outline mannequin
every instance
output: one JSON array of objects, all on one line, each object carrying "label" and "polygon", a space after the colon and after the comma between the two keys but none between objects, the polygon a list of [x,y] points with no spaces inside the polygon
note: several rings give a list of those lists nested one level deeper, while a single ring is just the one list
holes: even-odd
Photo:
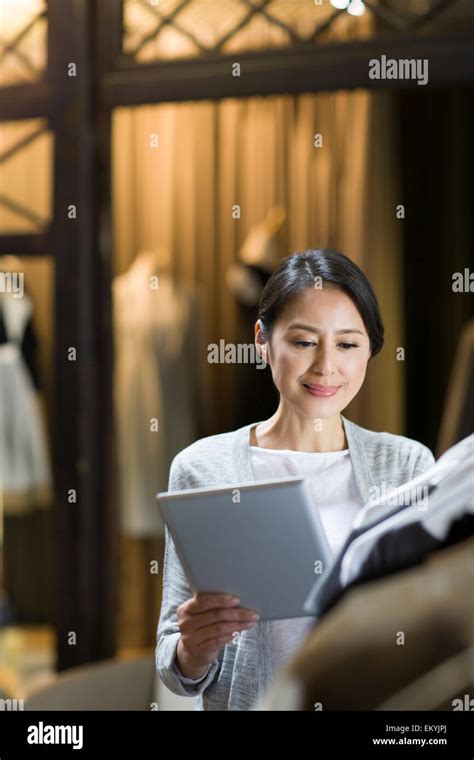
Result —
[{"label": "mannequin", "polygon": [[23,264],[15,256],[0,257],[0,471],[2,518],[4,540],[2,561],[4,573],[3,610],[14,623],[50,622],[52,613],[51,565],[52,523],[51,508],[53,496],[51,470],[42,399],[38,391],[40,386],[36,360],[37,342],[33,326],[34,303],[24,288]]},{"label": "mannequin", "polygon": [[198,346],[188,345],[191,333],[197,328],[197,302],[193,286],[189,283],[176,284],[169,272],[171,257],[165,249],[140,251],[126,273],[115,278],[113,285],[116,360],[115,364],[114,391],[119,451],[121,491],[121,523],[124,534],[144,537],[163,534],[163,526],[154,499],[157,490],[166,490],[169,469],[173,456],[196,438],[199,413],[193,374],[199,361]]},{"label": "mannequin", "polygon": [[32,322],[33,304],[31,299],[24,289],[24,282],[23,265],[17,257],[9,255],[0,257],[0,345],[14,338],[19,342],[24,360],[29,370],[31,378],[37,390],[40,390],[40,382],[36,359],[37,345],[36,337]]},{"label": "mannequin", "polygon": [[127,274],[133,273],[136,277],[142,277],[146,279],[152,277],[158,277],[161,275],[171,275],[171,268],[172,263],[168,248],[163,247],[158,248],[143,250],[138,253],[128,270]]},{"label": "mannequin", "polygon": [[[13,291],[15,291],[17,281],[22,280],[23,268],[20,260],[16,256],[10,255],[0,256],[0,275],[4,274],[8,276],[0,278],[0,292],[7,292],[7,287],[4,288],[3,285],[5,282],[5,286],[11,282],[13,285]],[[22,297],[22,293],[14,293],[15,297]]]},{"label": "mannequin", "polygon": [[7,273],[11,278],[1,277],[0,304],[0,401],[2,408],[0,415],[0,478],[3,484],[5,514],[21,514],[39,507],[49,506],[51,502],[51,471],[43,417],[36,391],[40,388],[36,360],[36,338],[32,328],[33,302],[23,286],[23,267],[20,260],[12,256],[0,258],[0,274]]},{"label": "mannequin", "polygon": [[[206,355],[202,345],[199,322],[200,310],[198,294],[193,283],[176,282],[171,275],[171,255],[167,249],[141,250],[126,272],[114,279],[113,286],[115,345],[114,395],[118,468],[121,546],[121,591],[119,617],[119,646],[123,648],[152,646],[156,634],[155,627],[161,601],[161,568],[164,546],[164,529],[155,498],[157,492],[167,490],[170,464],[176,454],[203,434],[201,412],[202,400],[201,363]],[[160,572],[153,574],[150,569],[152,562],[157,562]]]},{"label": "mannequin", "polygon": [[286,216],[284,209],[278,206],[270,208],[265,219],[250,230],[238,254],[238,261],[229,268],[226,278],[227,285],[241,304],[248,307],[256,307],[258,303],[266,281],[277,266],[280,259],[277,238]]}]

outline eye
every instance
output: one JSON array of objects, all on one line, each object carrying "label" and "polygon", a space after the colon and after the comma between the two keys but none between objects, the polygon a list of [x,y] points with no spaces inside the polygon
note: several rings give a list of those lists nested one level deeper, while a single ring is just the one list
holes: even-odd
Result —
[{"label": "eye", "polygon": [[339,343],[341,344],[337,344],[345,350],[347,350],[351,348],[355,348],[358,347],[358,344],[348,343]]},{"label": "eye", "polygon": [[299,347],[304,347],[318,345],[313,342],[303,341],[294,341],[294,345],[298,346]]}]

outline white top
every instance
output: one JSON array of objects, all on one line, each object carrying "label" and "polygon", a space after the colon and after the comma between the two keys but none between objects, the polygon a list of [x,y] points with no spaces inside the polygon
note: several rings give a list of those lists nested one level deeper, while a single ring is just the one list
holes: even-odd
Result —
[{"label": "white top", "polygon": [[[267,449],[250,445],[252,468],[255,480],[263,480],[280,477],[295,476],[307,478],[314,494],[314,506],[319,512],[331,550],[335,556],[342,547],[351,530],[353,522],[358,512],[364,505],[355,480],[349,449],[331,452],[302,452],[290,450]],[[273,674],[288,660],[293,656],[315,622],[315,617],[296,618],[272,621],[273,659]]]}]

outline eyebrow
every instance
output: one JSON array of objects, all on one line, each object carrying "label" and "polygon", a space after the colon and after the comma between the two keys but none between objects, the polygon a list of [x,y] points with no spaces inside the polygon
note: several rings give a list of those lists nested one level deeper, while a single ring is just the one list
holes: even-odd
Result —
[{"label": "eyebrow", "polygon": [[[316,333],[320,333],[321,331],[320,329],[312,326],[301,323],[294,323],[287,328],[287,330],[299,329],[303,329],[312,332]],[[364,336],[363,332],[355,328],[348,328],[336,331],[336,334],[345,334],[358,333]]]}]

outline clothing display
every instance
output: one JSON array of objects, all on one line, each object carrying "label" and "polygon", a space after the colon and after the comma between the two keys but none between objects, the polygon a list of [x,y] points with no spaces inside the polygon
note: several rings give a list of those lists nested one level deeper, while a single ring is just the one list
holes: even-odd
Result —
[{"label": "clothing display", "polygon": [[[122,650],[154,646],[154,626],[149,624],[159,613],[161,598],[161,572],[164,546],[164,527],[155,499],[156,492],[166,490],[170,464],[176,453],[196,438],[203,427],[203,358],[205,354],[201,338],[199,293],[190,283],[177,285],[169,274],[169,253],[161,249],[141,252],[126,273],[117,277],[113,283],[113,297],[115,340],[114,395],[119,486],[120,530],[120,594],[117,613],[117,629],[119,633],[119,645]],[[150,573],[151,561],[158,563],[159,574]]]},{"label": "clothing display", "polygon": [[[8,292],[0,292],[1,329],[0,334],[0,480],[2,485],[4,515],[29,513],[35,509],[49,507],[52,499],[52,479],[49,453],[43,411],[35,384],[38,380],[33,348],[35,340],[32,326],[33,302],[26,292],[20,299]],[[26,361],[23,349],[28,357],[29,367]],[[34,375],[29,370],[33,367]],[[30,336],[25,340],[27,332]]]},{"label": "clothing display", "polygon": [[349,590],[339,605],[328,613],[317,625],[293,660],[277,676],[269,691],[254,707],[259,710],[453,710],[456,699],[472,693],[474,682],[472,651],[474,643],[474,623],[472,597],[474,582],[474,538],[470,537],[453,546],[436,551],[421,565]]},{"label": "clothing display", "polygon": [[[170,690],[179,695],[197,697],[196,710],[247,710],[265,693],[273,679],[273,641],[271,621],[260,621],[252,628],[241,632],[236,643],[230,643],[221,649],[217,659],[212,662],[205,677],[196,683],[189,684],[180,678],[174,664],[180,633],[176,608],[193,595],[170,534],[166,528],[163,576],[163,598],[157,630],[156,665],[159,677]],[[361,503],[368,502],[375,483],[384,481],[399,485],[428,469],[435,460],[428,447],[405,437],[383,432],[374,432],[361,427],[341,415],[354,475]],[[190,488],[212,486],[227,486],[231,483],[255,482],[249,433],[255,422],[233,431],[200,439],[182,451],[174,458],[170,471],[168,490],[181,490]],[[338,456],[344,461],[347,456],[343,454]]]},{"label": "clothing display", "polygon": [[429,469],[413,480],[392,491],[382,499],[371,502],[361,511],[355,521],[356,527],[347,540],[336,562],[329,572],[318,579],[306,603],[306,609],[316,615],[320,615],[329,609],[350,585],[371,580],[420,562],[432,551],[472,535],[474,519],[474,433],[450,449]]},{"label": "clothing display", "polygon": [[[24,325],[23,334],[19,343],[23,359],[35,388],[40,391],[41,386],[37,364],[37,342],[36,333],[33,326],[32,315],[33,310],[30,298],[26,296],[27,309],[25,311],[25,315],[26,320]],[[4,294],[1,300],[5,301],[5,314],[0,300],[0,346],[10,342],[12,332],[12,328],[15,329],[12,323],[12,308],[8,304],[10,300],[6,301]],[[18,307],[14,307],[14,311],[18,311]]]},{"label": "clothing display", "polygon": [[14,624],[50,622],[53,618],[54,576],[52,551],[53,533],[52,516],[53,490],[51,466],[43,399],[39,392],[40,381],[37,363],[37,340],[33,322],[33,301],[25,290],[21,295],[1,291],[0,296],[0,494],[2,538],[0,562],[3,571],[1,581],[5,598],[5,612]]},{"label": "clothing display", "polygon": [[114,395],[118,450],[121,533],[135,537],[150,537],[163,535],[163,525],[155,500],[156,492],[166,490],[170,464],[175,454],[197,437],[202,425],[201,410],[202,367],[206,354],[201,342],[199,296],[190,284],[176,284],[166,272],[161,272],[158,259],[152,253],[139,254],[127,273],[116,278],[113,284],[115,343]]},{"label": "clothing display", "polygon": [[393,509],[392,504],[404,506],[414,503],[419,503],[420,508],[424,507],[425,492],[429,492],[447,476],[461,466],[472,456],[474,443],[474,434],[454,445],[448,450],[428,469],[415,478],[397,488],[384,489],[377,497],[370,500],[358,515],[355,521],[355,528],[363,527],[367,528],[391,515]]}]

